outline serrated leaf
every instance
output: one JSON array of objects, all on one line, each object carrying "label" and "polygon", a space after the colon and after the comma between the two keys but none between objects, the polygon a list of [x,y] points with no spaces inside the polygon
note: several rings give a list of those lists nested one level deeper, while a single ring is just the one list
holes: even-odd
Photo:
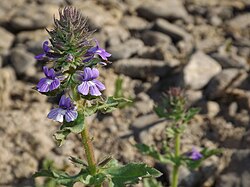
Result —
[{"label": "serrated leaf", "polygon": [[78,113],[77,119],[72,122],[68,122],[64,121],[63,125],[61,126],[59,131],[58,131],[54,134],[54,138],[55,138],[59,146],[61,146],[62,145],[64,141],[71,132],[76,133],[81,133],[84,128],[84,115],[80,113]]},{"label": "serrated leaf", "polygon": [[111,112],[121,105],[125,105],[123,104],[132,102],[131,100],[124,98],[116,98],[112,96],[113,97],[108,97],[106,101],[102,105],[98,107],[98,111],[99,109],[102,113],[106,113]]},{"label": "serrated leaf", "polygon": [[145,178],[143,181],[143,186],[146,187],[163,187],[163,185],[154,178]]},{"label": "serrated leaf", "polygon": [[77,164],[81,165],[82,166],[87,167],[87,166],[86,162],[78,158],[71,156],[70,156],[69,160],[74,163]]},{"label": "serrated leaf", "polygon": [[41,170],[37,172],[32,176],[35,177],[47,177],[52,178],[54,179],[56,183],[67,186],[68,187],[73,187],[73,185],[77,182],[79,182],[83,180],[82,178],[87,175],[87,174],[86,170],[81,170],[77,175],[71,176],[66,173],[61,171],[49,170]]},{"label": "serrated leaf", "polygon": [[154,147],[149,146],[145,144],[137,144],[135,145],[140,152],[146,155],[150,156],[155,159],[161,162],[166,164],[169,163],[173,163],[171,164],[175,163],[175,160],[174,160],[172,155],[169,153],[168,153],[164,155],[160,154]]},{"label": "serrated leaf", "polygon": [[141,180],[146,177],[157,177],[161,176],[161,173],[157,170],[153,168],[147,166],[146,164],[142,163],[130,163],[124,166],[117,166],[111,167],[103,171],[110,176],[111,184],[111,186],[118,187],[124,186],[127,184],[135,184],[139,182]]},{"label": "serrated leaf", "polygon": [[87,185],[92,185],[96,186],[102,184],[107,177],[106,178],[106,174],[102,173],[98,173],[93,176],[94,175],[88,175],[83,179],[80,181]]}]

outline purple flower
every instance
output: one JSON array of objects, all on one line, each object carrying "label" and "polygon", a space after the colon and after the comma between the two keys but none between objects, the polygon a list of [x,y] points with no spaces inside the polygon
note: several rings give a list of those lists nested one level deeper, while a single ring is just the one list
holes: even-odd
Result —
[{"label": "purple flower", "polygon": [[198,150],[193,147],[191,152],[188,153],[188,156],[193,160],[198,160],[202,158],[203,156]]},{"label": "purple flower", "polygon": [[64,117],[66,118],[64,119],[68,122],[74,121],[77,118],[78,114],[76,108],[72,102],[71,101],[69,97],[67,99],[65,95],[63,95],[60,100],[59,104],[59,108],[52,109],[49,113],[47,117],[50,119],[60,122],[63,122]]},{"label": "purple flower", "polygon": [[100,47],[98,42],[95,38],[94,40],[96,44],[96,46],[89,49],[85,55],[85,57],[89,57],[83,61],[86,62],[92,59],[92,57],[93,59],[95,54],[99,55],[102,59],[106,61],[108,56],[109,58],[111,55],[110,53],[106,52],[106,50]]},{"label": "purple flower", "polygon": [[84,69],[84,73],[80,73],[80,81],[82,81],[82,82],[78,87],[78,92],[84,95],[88,95],[89,93],[93,96],[100,96],[101,94],[100,90],[101,91],[105,90],[105,87],[99,80],[95,79],[99,76],[99,72],[98,69],[94,68],[91,68],[87,67]]},{"label": "purple flower", "polygon": [[57,89],[60,85],[60,79],[57,77],[56,76],[55,72],[53,68],[49,69],[45,66],[43,68],[44,73],[46,77],[45,78],[41,78],[37,86],[37,90],[40,92],[46,92],[51,91]]},{"label": "purple flower", "polygon": [[38,60],[42,60],[45,56],[46,58],[46,54],[49,53],[50,49],[48,45],[50,43],[47,41],[46,40],[43,44],[43,50],[45,52],[34,57]]}]

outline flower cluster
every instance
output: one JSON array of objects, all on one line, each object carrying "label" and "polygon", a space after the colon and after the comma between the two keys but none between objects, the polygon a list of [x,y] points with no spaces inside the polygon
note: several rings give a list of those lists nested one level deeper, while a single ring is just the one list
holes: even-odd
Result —
[{"label": "flower cluster", "polygon": [[[96,45],[92,46],[92,39],[89,38],[92,32],[88,32],[86,25],[86,19],[82,17],[80,13],[71,7],[67,7],[60,11],[59,14],[60,18],[55,20],[55,28],[48,32],[50,35],[50,43],[46,40],[43,44],[43,53],[34,57],[38,60],[42,60],[50,62],[54,62],[54,67],[50,68],[44,65],[43,70],[45,77],[40,79],[39,83],[37,85],[37,90],[42,93],[47,94],[54,93],[59,94],[63,93],[64,94],[61,98],[59,104],[59,108],[52,109],[48,115],[49,118],[62,123],[64,119],[68,122],[74,121],[77,117],[77,109],[73,102],[70,98],[72,93],[78,92],[81,97],[85,97],[89,95],[97,97],[102,95],[102,91],[105,90],[105,85],[98,80],[99,72],[95,66],[99,64],[106,65],[111,54],[101,47],[96,39],[93,39]],[[69,95],[70,97],[66,97],[65,95]]]}]

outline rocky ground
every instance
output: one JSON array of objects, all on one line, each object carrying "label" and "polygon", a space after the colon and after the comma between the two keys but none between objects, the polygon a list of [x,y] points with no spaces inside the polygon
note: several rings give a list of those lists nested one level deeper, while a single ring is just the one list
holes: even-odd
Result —
[{"label": "rocky ground", "polygon": [[95,139],[96,154],[99,159],[104,155],[111,154],[122,162],[142,160],[153,166],[157,167],[165,174],[162,179],[167,187],[168,179],[168,167],[153,163],[154,161],[139,154],[133,146],[136,142],[143,142],[147,144],[160,143],[163,135],[163,130],[166,124],[157,118],[153,111],[154,104],[158,102],[162,91],[172,86],[185,87],[190,106],[197,106],[201,108],[201,112],[190,125],[186,134],[182,139],[186,146],[182,148],[184,152],[194,145],[198,147],[220,148],[224,150],[222,156],[215,156],[210,159],[197,171],[190,172],[182,168],[181,182],[184,187],[250,187],[250,116],[250,78],[249,74],[250,56],[250,0],[244,0],[105,0],[2,0],[0,6],[0,133],[0,186],[36,186],[31,175],[41,167],[43,160],[47,159],[54,160],[56,166],[72,171],[68,157],[70,155],[80,156],[84,155],[78,136],[71,136],[64,146],[58,149],[53,140],[52,135],[58,126],[45,117],[52,105],[44,97],[31,89],[42,76],[41,68],[43,64],[35,61],[34,55],[41,53],[41,44],[48,36],[43,28],[52,26],[52,16],[57,13],[58,8],[67,5],[73,5],[82,11],[89,19],[91,29],[98,29],[94,35],[112,56],[112,64],[103,70],[102,74],[107,88],[106,95],[113,95],[115,88],[115,82],[119,76],[123,79],[123,88],[125,96],[133,98],[135,102],[131,107],[116,111],[109,115],[96,115],[91,120],[91,132]]}]

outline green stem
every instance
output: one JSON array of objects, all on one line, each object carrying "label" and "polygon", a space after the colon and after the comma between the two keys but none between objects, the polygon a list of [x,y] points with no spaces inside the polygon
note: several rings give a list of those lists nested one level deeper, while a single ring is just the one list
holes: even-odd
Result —
[{"label": "green stem", "polygon": [[[179,163],[175,163],[173,170],[172,177],[172,182],[171,187],[177,187],[178,185],[179,169],[180,164]],[[178,131],[175,135],[175,157],[176,159],[179,158],[180,154],[180,134]]]},{"label": "green stem", "polygon": [[91,175],[95,175],[96,173],[96,163],[94,155],[92,142],[90,138],[89,139],[89,134],[88,129],[86,124],[85,127],[83,131],[81,133],[82,138],[82,142],[84,147],[85,152],[88,164]]}]

